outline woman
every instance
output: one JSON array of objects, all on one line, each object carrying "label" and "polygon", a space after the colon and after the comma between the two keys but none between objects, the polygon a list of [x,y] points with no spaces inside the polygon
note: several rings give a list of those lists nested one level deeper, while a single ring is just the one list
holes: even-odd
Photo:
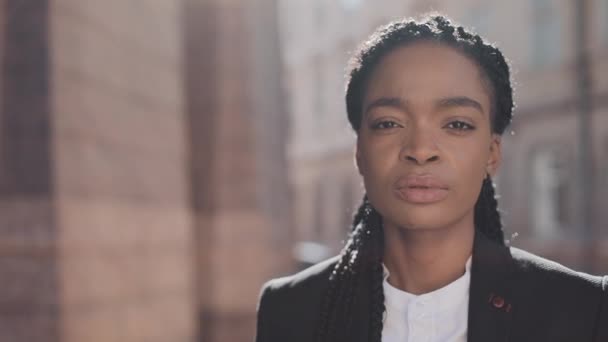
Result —
[{"label": "woman", "polygon": [[364,181],[366,195],[354,219],[351,237],[340,255],[289,277],[273,280],[264,285],[258,309],[257,342],[338,341],[475,341],[608,341],[608,279],[575,272],[555,263],[505,245],[492,179],[501,162],[501,136],[512,119],[512,91],[508,65],[499,50],[440,15],[421,22],[407,21],[394,22],[380,29],[360,48],[351,65],[346,95],[348,118],[357,135],[356,162]]}]

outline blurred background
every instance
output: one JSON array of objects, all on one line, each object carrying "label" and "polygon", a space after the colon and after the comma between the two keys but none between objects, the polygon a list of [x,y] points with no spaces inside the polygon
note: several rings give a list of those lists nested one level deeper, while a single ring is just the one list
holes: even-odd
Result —
[{"label": "blurred background", "polygon": [[348,232],[352,214],[362,197],[362,185],[353,163],[354,135],[348,127],[343,100],[344,72],[349,53],[378,26],[393,19],[437,9],[495,42],[512,61],[517,107],[511,132],[504,137],[504,162],[497,181],[507,236],[518,234],[510,243],[591,273],[608,273],[608,212],[604,203],[608,195],[608,0],[461,0],[105,0],[0,0],[0,340],[9,342],[182,341],[227,342],[253,341],[258,290],[267,279],[292,273],[338,252]]}]

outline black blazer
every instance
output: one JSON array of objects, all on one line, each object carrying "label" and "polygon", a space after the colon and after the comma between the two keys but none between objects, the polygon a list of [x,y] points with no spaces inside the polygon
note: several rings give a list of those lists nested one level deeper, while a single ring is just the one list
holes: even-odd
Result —
[{"label": "black blazer", "polygon": [[[468,342],[525,341],[546,342],[608,342],[608,276],[602,278],[576,272],[561,265],[515,248],[503,247],[476,233],[473,251],[469,303]],[[264,285],[258,306],[258,314],[256,342],[313,342],[319,322],[319,313],[328,285],[328,278],[338,258],[334,257],[291,276],[272,280]],[[361,282],[355,298],[352,329],[349,342],[367,342],[369,323],[369,283]]]}]

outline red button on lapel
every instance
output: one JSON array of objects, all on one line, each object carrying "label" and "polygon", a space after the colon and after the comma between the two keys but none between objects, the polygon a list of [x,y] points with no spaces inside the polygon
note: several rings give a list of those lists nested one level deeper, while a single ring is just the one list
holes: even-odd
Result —
[{"label": "red button on lapel", "polygon": [[494,298],[493,296],[492,302],[493,306],[500,309],[501,308],[504,306],[505,302],[503,298],[499,296],[495,296]]}]

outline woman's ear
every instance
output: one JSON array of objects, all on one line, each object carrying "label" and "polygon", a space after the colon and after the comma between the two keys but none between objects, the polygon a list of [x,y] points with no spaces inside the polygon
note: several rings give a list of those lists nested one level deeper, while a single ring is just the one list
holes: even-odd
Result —
[{"label": "woman's ear", "polygon": [[490,151],[488,159],[486,166],[486,171],[490,176],[494,176],[497,172],[499,168],[502,161],[502,155],[501,136],[497,134],[492,134],[492,140],[490,144]]},{"label": "woman's ear", "polygon": [[360,175],[363,176],[364,172],[363,171],[363,162],[359,146],[359,139],[357,139],[357,141],[355,145],[354,154],[354,158],[355,164]]}]

